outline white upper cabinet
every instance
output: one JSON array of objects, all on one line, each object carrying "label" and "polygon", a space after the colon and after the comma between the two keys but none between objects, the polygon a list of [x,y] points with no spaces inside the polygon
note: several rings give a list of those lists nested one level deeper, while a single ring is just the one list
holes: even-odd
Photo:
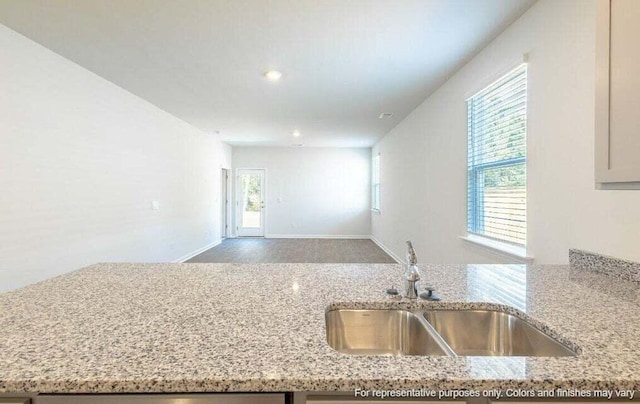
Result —
[{"label": "white upper cabinet", "polygon": [[640,189],[640,22],[640,0],[598,0],[596,43],[596,91],[595,132],[596,182],[599,187],[606,189]]}]

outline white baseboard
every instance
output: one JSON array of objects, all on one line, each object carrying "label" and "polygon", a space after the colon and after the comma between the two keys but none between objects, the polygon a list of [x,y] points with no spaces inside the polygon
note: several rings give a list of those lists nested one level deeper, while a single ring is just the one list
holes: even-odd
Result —
[{"label": "white baseboard", "polygon": [[386,253],[390,256],[398,263],[402,264],[405,262],[401,259],[395,254],[387,247],[380,241],[375,238],[374,236],[370,236],[370,239],[379,247]]},{"label": "white baseboard", "polygon": [[311,239],[315,238],[322,239],[370,239],[370,235],[309,235],[287,234],[266,234],[264,238],[275,238],[298,239]]},{"label": "white baseboard", "polygon": [[222,243],[222,239],[221,239],[200,248],[177,259],[172,262],[175,263],[182,263],[205,251],[218,245]]}]

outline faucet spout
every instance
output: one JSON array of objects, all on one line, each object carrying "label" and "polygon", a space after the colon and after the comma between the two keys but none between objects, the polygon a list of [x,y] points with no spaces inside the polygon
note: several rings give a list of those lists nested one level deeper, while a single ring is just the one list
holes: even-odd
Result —
[{"label": "faucet spout", "polygon": [[406,241],[407,247],[408,247],[407,254],[407,265],[416,265],[417,263],[417,257],[411,241]]},{"label": "faucet spout", "polygon": [[421,275],[419,270],[417,266],[417,257],[411,241],[407,241],[408,250],[407,251],[407,265],[406,269],[404,273],[405,289],[405,297],[409,299],[418,299],[418,286],[417,284],[420,279]]}]

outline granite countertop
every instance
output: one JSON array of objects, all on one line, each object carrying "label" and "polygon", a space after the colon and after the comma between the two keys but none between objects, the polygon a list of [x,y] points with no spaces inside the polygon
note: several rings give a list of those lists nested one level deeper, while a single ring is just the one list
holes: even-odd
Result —
[{"label": "granite countertop", "polygon": [[420,265],[424,280],[437,287],[445,307],[506,305],[518,309],[534,322],[548,327],[551,332],[581,352],[577,357],[486,357],[356,356],[339,353],[328,346],[325,337],[324,313],[327,307],[409,307],[434,305],[430,302],[398,303],[383,298],[383,289],[400,283],[401,266],[393,264],[99,264],[18,290],[0,295],[0,392],[81,393],[132,392],[304,391],[352,391],[356,389],[513,389],[640,389],[640,290],[638,284],[565,266],[478,265]]}]

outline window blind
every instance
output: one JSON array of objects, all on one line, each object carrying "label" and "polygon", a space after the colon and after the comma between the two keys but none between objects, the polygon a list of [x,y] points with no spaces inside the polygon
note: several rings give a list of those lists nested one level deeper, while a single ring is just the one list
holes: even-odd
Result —
[{"label": "window blind", "polygon": [[527,65],[522,64],[501,78],[467,100],[468,114],[468,232],[520,245],[526,245],[526,131]]}]

